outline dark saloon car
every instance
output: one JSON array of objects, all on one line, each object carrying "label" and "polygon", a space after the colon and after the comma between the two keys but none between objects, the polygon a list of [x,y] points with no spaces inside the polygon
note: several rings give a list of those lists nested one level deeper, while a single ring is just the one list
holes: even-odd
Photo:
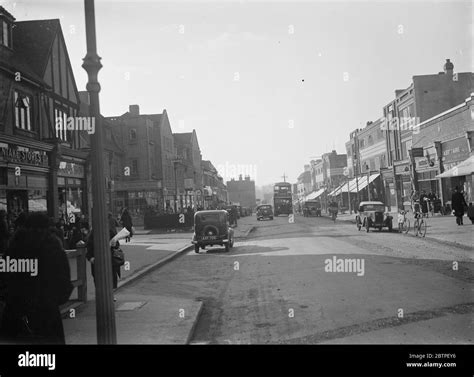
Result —
[{"label": "dark saloon car", "polygon": [[392,231],[393,225],[393,217],[388,214],[385,210],[385,204],[379,201],[365,201],[360,203],[359,208],[359,212],[356,218],[356,223],[359,230],[364,227],[368,233],[370,228],[375,228],[380,231],[384,227],[388,228],[389,231]]},{"label": "dark saloon car", "polygon": [[263,205],[259,205],[256,210],[256,214],[258,222],[259,221],[264,219],[268,219],[273,220],[273,216],[274,216],[273,212],[272,207],[273,206],[265,204]]},{"label": "dark saloon car", "polygon": [[204,211],[199,211],[194,214],[194,233],[192,242],[195,248],[195,252],[198,253],[200,248],[204,250],[206,246],[212,246],[217,245],[224,246],[226,251],[233,247],[234,241],[234,230],[230,227],[229,220],[229,213],[225,210],[208,210]]}]

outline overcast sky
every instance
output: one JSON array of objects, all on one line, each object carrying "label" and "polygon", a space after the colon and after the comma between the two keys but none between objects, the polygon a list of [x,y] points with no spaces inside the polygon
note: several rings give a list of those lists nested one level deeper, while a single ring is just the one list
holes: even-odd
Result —
[{"label": "overcast sky", "polygon": [[[130,104],[139,104],[141,113],[160,113],[166,108],[174,132],[186,132],[196,129],[203,158],[211,160],[215,166],[227,166],[227,174],[242,168],[256,175],[257,185],[281,181],[284,172],[293,183],[310,159],[335,149],[343,154],[350,131],[382,116],[382,106],[393,98],[395,89],[409,87],[413,75],[437,73],[442,70],[446,57],[451,59],[457,72],[473,71],[472,56],[472,4],[468,1],[338,1],[334,2],[312,1],[118,1],[98,0],[96,4],[98,51],[104,65],[99,74],[101,109],[104,116],[119,115],[127,111]],[[69,0],[1,1],[18,21],[60,18],[79,91],[85,89],[87,76],[81,65],[86,52],[83,1]]]}]

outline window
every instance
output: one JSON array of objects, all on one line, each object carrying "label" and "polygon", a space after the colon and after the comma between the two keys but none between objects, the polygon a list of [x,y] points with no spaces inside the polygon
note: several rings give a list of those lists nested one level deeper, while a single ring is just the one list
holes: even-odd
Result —
[{"label": "window", "polygon": [[368,138],[368,144],[369,146],[373,145],[373,139],[372,135],[369,135]]},{"label": "window", "polygon": [[360,139],[359,142],[359,146],[361,149],[364,148],[365,144],[365,140],[364,139]]},{"label": "window", "polygon": [[14,92],[15,114],[15,123],[16,127],[22,129],[26,130],[31,131],[31,97],[27,96],[16,91]]},{"label": "window", "polygon": [[136,129],[130,129],[129,134],[129,140],[132,142],[137,140],[137,134]]},{"label": "window", "polygon": [[132,160],[132,165],[131,174],[134,175],[138,175],[138,160]]},{"label": "window", "polygon": [[0,40],[0,44],[1,42],[4,46],[11,47],[11,27],[7,22],[3,21],[1,21],[1,26],[0,33],[1,31]]},{"label": "window", "polygon": [[58,108],[55,108],[54,112],[55,114],[55,129],[56,137],[62,140],[67,141],[68,139],[67,124],[68,120],[68,116],[66,110]]}]

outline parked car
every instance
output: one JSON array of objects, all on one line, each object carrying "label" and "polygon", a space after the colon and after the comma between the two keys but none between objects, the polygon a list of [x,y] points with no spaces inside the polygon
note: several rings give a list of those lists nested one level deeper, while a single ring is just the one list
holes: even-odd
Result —
[{"label": "parked car", "polygon": [[385,226],[390,231],[392,231],[393,225],[393,217],[388,214],[385,210],[385,206],[383,202],[377,201],[366,201],[360,203],[357,216],[356,214],[356,224],[359,231],[364,227],[368,233],[371,228],[375,228],[381,231]]},{"label": "parked car", "polygon": [[321,204],[319,201],[315,200],[307,200],[303,205],[303,214],[305,217],[314,216],[321,216]]},{"label": "parked car", "polygon": [[229,213],[225,210],[206,210],[196,212],[194,216],[194,233],[192,243],[194,244],[195,252],[198,253],[200,248],[204,250],[206,246],[220,245],[225,247],[227,253],[234,244],[234,230],[230,227],[229,218]]},{"label": "parked car", "polygon": [[268,219],[273,220],[273,215],[274,217],[272,206],[267,204],[263,204],[265,205],[259,205],[256,210],[256,214],[258,222],[259,221],[264,219]]}]

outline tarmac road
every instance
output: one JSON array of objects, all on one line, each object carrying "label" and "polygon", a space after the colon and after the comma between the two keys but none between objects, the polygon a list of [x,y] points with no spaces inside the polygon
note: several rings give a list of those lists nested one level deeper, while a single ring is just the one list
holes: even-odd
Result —
[{"label": "tarmac road", "polygon": [[306,218],[296,215],[294,224],[289,222],[287,217],[278,217],[271,221],[256,221],[255,216],[245,221],[253,221],[256,228],[245,241],[236,241],[234,248],[227,254],[222,247],[198,253],[191,251],[124,288],[123,293],[147,295],[177,296],[203,300],[204,307],[194,332],[192,343],[215,344],[245,344],[386,343],[391,344],[414,343],[473,343],[472,317],[474,310],[473,284],[474,280],[472,251],[428,240],[386,231],[359,232],[352,223],[334,222],[327,218]]}]

